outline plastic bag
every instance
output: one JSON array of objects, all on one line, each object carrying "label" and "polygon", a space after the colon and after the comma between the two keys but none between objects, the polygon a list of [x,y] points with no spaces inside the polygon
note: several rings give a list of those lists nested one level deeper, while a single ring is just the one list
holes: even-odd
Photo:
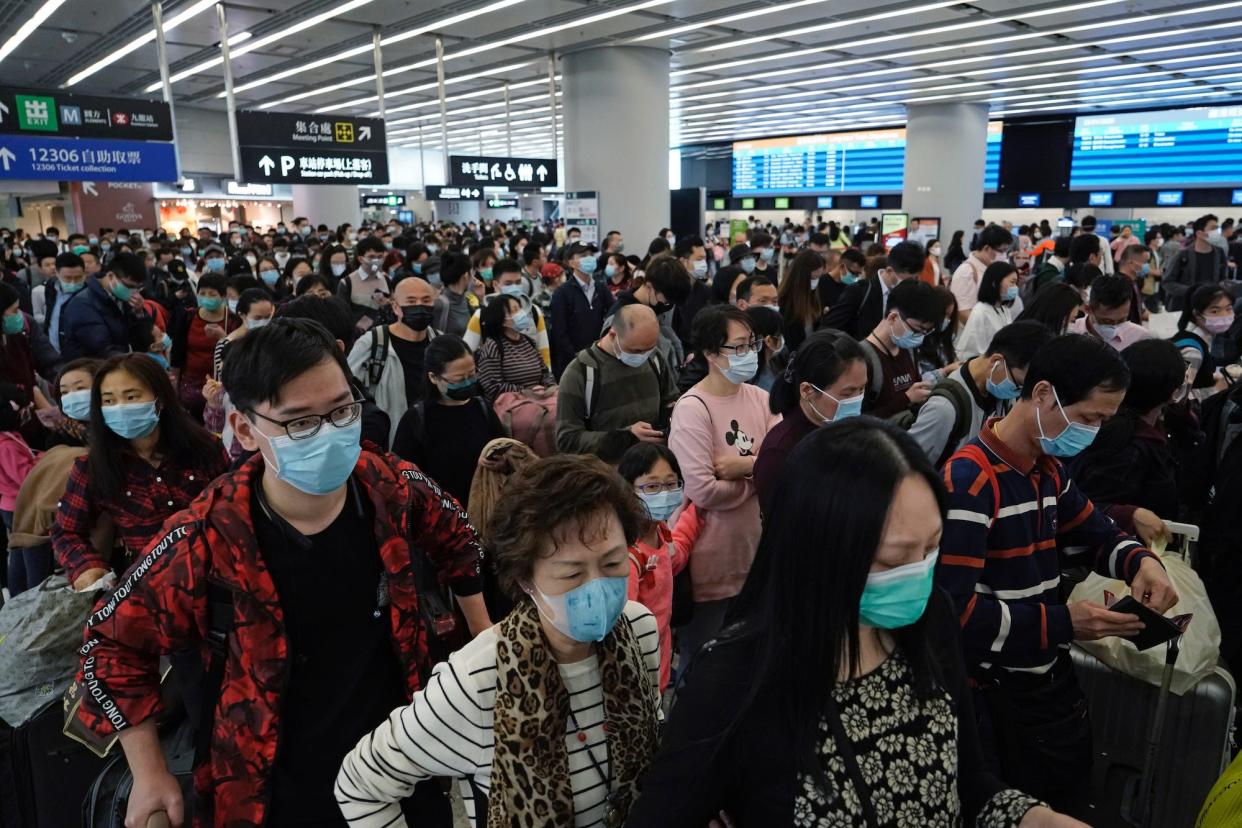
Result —
[{"label": "plastic bag", "polygon": [[102,592],[116,577],[109,572],[109,577],[98,582],[96,588],[81,592],[72,591],[63,575],[52,575],[36,588],[22,592],[0,608],[0,719],[15,728],[22,725],[51,699],[61,696],[77,671],[80,661],[78,650],[82,646],[85,623]]},{"label": "plastic bag", "polygon": [[[1194,616],[1182,638],[1171,684],[1171,692],[1180,696],[1192,689],[1201,680],[1214,672],[1219,660],[1221,636],[1220,628],[1207,595],[1205,586],[1199,576],[1181,556],[1171,553],[1160,558],[1179,597],[1179,602],[1165,614],[1169,616],[1190,613]],[[1077,645],[1111,667],[1155,686],[1160,686],[1165,666],[1166,648],[1160,645],[1141,652],[1129,641],[1118,637],[1110,637],[1094,641],[1078,641]],[[1119,597],[1130,594],[1124,582],[1093,573],[1073,590],[1070,601],[1087,600],[1102,604],[1105,590]]]}]

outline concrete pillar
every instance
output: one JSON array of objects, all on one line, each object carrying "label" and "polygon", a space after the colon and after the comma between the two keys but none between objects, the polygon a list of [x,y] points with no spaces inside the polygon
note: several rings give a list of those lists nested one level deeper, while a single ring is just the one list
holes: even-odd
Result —
[{"label": "concrete pillar", "polygon": [[914,104],[907,107],[907,138],[904,168],[903,211],[913,216],[941,217],[940,237],[946,244],[956,230],[969,231],[982,213],[988,115],[988,105],[972,103]]},{"label": "concrete pillar", "polygon": [[314,226],[322,223],[334,228],[340,224],[347,222],[357,224],[361,218],[361,212],[358,187],[354,185],[295,185],[292,188],[293,211],[295,216],[306,216]]},{"label": "concrete pillar", "polygon": [[669,84],[669,52],[665,49],[631,46],[610,46],[562,55],[561,62],[565,167],[564,190],[569,191],[593,190],[599,192],[600,238],[610,230],[620,230],[627,243],[626,252],[642,253],[661,227],[668,226],[670,210],[668,162]]}]

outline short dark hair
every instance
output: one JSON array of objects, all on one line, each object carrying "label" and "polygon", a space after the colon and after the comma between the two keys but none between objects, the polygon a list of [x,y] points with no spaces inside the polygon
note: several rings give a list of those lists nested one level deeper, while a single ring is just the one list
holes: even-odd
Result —
[{"label": "short dark hair", "polygon": [[360,259],[365,253],[376,252],[382,254],[386,253],[387,249],[382,241],[378,236],[372,235],[369,235],[357,241],[354,247],[355,256]]},{"label": "short dark hair", "polygon": [[[299,278],[295,286],[294,295],[300,297],[304,295],[315,286],[320,286],[329,291],[333,290],[332,285],[328,278],[321,273],[317,272],[312,272]],[[294,260],[290,260],[290,268]]]},{"label": "short dark hair", "polygon": [[770,234],[762,231],[754,231],[749,238],[749,245],[753,251],[754,248],[766,248],[772,246],[773,238]]},{"label": "short dark hair", "polygon": [[692,287],[691,278],[684,265],[674,256],[667,254],[661,254],[650,260],[645,271],[645,279],[657,291],[662,294],[666,301],[675,305],[680,305],[689,297]]},{"label": "short dark hair", "polygon": [[522,250],[522,258],[524,265],[528,266],[538,259],[542,257],[542,245],[539,244],[532,238]]},{"label": "short dark hair", "polygon": [[1016,321],[1020,322],[1033,321],[1045,325],[1053,335],[1065,333],[1071,321],[1069,317],[1082,304],[1081,291],[1068,283],[1058,282],[1047,284],[1037,291],[1032,301],[1026,305]]},{"label": "short dark hair", "polygon": [[996,250],[1009,247],[1013,242],[1013,237],[1011,233],[1002,226],[994,224],[988,224],[980,233],[978,239],[978,248],[987,247]]},{"label": "short dark hair", "polygon": [[1206,230],[1208,224],[1214,221],[1218,221],[1218,217],[1214,214],[1207,214],[1200,217],[1193,222],[1193,228],[1195,232]]},{"label": "short dark hair", "polygon": [[1071,239],[1069,253],[1069,262],[1074,263],[1086,263],[1091,256],[1100,254],[1100,243],[1098,238],[1090,234],[1082,234]]},{"label": "short dark hair", "polygon": [[1120,353],[1130,371],[1131,377],[1123,404],[1125,408],[1138,414],[1145,414],[1170,401],[1174,392],[1184,385],[1186,375],[1185,362],[1178,347],[1169,340],[1150,338],[1132,343]]},{"label": "short dark hair", "polygon": [[987,351],[988,357],[999,353],[1003,356],[1009,368],[1026,368],[1039,348],[1051,341],[1055,336],[1044,323],[1031,320],[1014,322],[1001,328],[993,337]]},{"label": "short dark hair", "polygon": [[[526,598],[523,585],[531,580],[534,561],[551,553],[564,539],[564,532],[575,523],[581,540],[592,540],[587,533],[602,531],[603,522],[612,514],[620,521],[627,545],[633,544],[650,520],[647,510],[630,485],[612,468],[596,457],[562,454],[540,459],[512,475],[505,488],[505,493],[491,519],[485,535],[490,540],[488,552],[499,586],[516,601]],[[546,497],[549,491],[561,492],[555,499]]]},{"label": "short dark hair", "polygon": [[313,320],[323,326],[336,340],[340,340],[348,351],[354,336],[355,328],[351,312],[343,300],[335,296],[323,297],[312,294],[306,294],[278,306],[275,316],[276,318]]},{"label": "short dark hair", "polygon": [[1131,259],[1143,257],[1151,253],[1150,249],[1142,244],[1133,244],[1124,248],[1119,261],[1123,263]]},{"label": "short dark hair", "polygon": [[1104,275],[1102,270],[1099,266],[1085,262],[1071,262],[1064,270],[1064,283],[1079,289],[1088,288],[1099,278]]},{"label": "short dark hair", "polygon": [[942,298],[938,295],[932,285],[918,280],[905,280],[896,285],[889,293],[885,314],[896,310],[904,320],[913,319],[937,328],[944,317],[945,310]]},{"label": "short dark hair", "polygon": [[1071,247],[1071,237],[1067,236],[1059,236],[1054,240],[1053,254],[1059,258],[1064,259],[1068,259]]},{"label": "short dark hair", "polygon": [[245,316],[254,304],[264,302],[274,302],[273,296],[265,287],[251,287],[240,292],[236,311],[240,316]]},{"label": "short dark hair", "polygon": [[57,269],[78,267],[83,268],[85,267],[84,263],[80,256],[72,252],[65,252],[56,256],[56,261],[55,266]]},{"label": "short dark hair", "polygon": [[742,301],[749,301],[751,293],[754,287],[759,286],[775,286],[773,281],[764,276],[760,275],[746,278],[739,283],[735,291],[737,300]]},{"label": "short dark hair", "polygon": [[200,293],[204,290],[215,290],[221,297],[226,294],[229,282],[227,277],[218,273],[204,273],[199,279],[195,290],[196,294]]},{"label": "short dark hair", "polygon": [[672,451],[662,444],[640,442],[630,447],[622,456],[617,465],[617,472],[626,482],[632,485],[637,478],[649,472],[660,459],[667,462],[676,475],[681,479],[682,475],[680,465]]},{"label": "short dark hair", "polygon": [[830,245],[831,241],[826,233],[820,232],[813,232],[808,238],[808,245],[816,245],[826,247]]},{"label": "short dark hair", "polygon": [[1016,272],[1016,268],[1012,263],[1005,261],[996,261],[986,267],[980,282],[977,294],[977,300],[979,304],[996,305],[1005,300],[1000,291],[1000,285],[1007,278]]},{"label": "short dark hair", "polygon": [[233,343],[224,362],[222,380],[225,390],[236,410],[252,411],[259,403],[275,403],[286,384],[327,360],[336,362],[348,383],[352,377],[343,354],[336,345],[337,338],[322,325],[313,320],[280,317],[268,325],[253,331]]},{"label": "short dark hair", "polygon": [[506,257],[497,260],[493,267],[493,280],[506,273],[521,273],[522,267],[515,259]]},{"label": "short dark hair", "polygon": [[896,272],[907,274],[920,274],[924,267],[926,255],[923,249],[919,244],[912,242],[900,242],[888,251],[887,258],[889,267]]},{"label": "short dark hair", "polygon": [[689,235],[679,238],[673,248],[674,255],[679,258],[687,258],[692,255],[694,247],[704,247],[704,241],[699,235]]},{"label": "short dark hair", "polygon": [[1119,308],[1132,302],[1133,294],[1128,280],[1122,276],[1111,276],[1106,275],[1096,278],[1091,285],[1089,299],[1089,304],[1094,307],[1105,308]]},{"label": "short dark hair", "polygon": [[695,349],[699,354],[718,353],[720,348],[728,342],[728,327],[730,322],[738,322],[753,332],[750,320],[746,313],[731,305],[722,304],[704,307],[696,315],[692,324],[692,341]]},{"label": "short dark hair", "polygon": [[1098,338],[1079,334],[1065,334],[1055,338],[1037,350],[1029,364],[1021,395],[1023,399],[1031,399],[1033,389],[1039,382],[1048,381],[1052,385],[1062,406],[1070,406],[1085,399],[1098,389],[1110,392],[1126,390],[1130,379],[1129,369],[1116,350]]},{"label": "short dark hair", "polygon": [[120,278],[127,279],[133,282],[141,282],[145,280],[146,274],[146,268],[144,259],[132,253],[120,252],[114,255],[106,270]]},{"label": "short dark hair", "polygon": [[865,268],[867,261],[865,256],[860,251],[855,248],[847,248],[841,252],[841,261],[855,264],[860,267]]}]

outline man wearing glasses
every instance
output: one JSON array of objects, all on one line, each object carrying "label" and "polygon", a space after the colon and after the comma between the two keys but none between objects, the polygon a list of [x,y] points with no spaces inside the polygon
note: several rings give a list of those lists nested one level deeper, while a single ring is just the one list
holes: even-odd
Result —
[{"label": "man wearing glasses", "polygon": [[931,395],[932,385],[919,380],[915,353],[927,335],[937,330],[944,316],[943,302],[930,285],[917,281],[900,281],[888,294],[885,315],[865,339],[862,348],[868,367],[869,379],[862,412],[881,418],[891,417],[913,406],[921,405]]},{"label": "man wearing glasses", "polygon": [[[183,512],[174,515],[115,593],[89,619],[80,677],[84,700],[78,716],[102,737],[117,731],[135,780],[126,823],[145,826],[149,814],[165,810],[174,825],[189,824],[179,785],[165,765],[153,716],[159,706],[159,656],[190,651],[205,671],[202,723],[211,722],[195,772],[196,825],[341,825],[331,789],[342,758],[354,743],[412,695],[429,671],[427,582],[442,582],[454,591],[471,635],[491,624],[480,593],[481,547],[462,507],[414,466],[360,447],[362,405],[351,388],[347,366],[333,336],[315,321],[279,318],[234,344],[222,380],[236,410],[230,414],[232,431],[253,456],[234,472],[219,478]],[[452,824],[444,795],[432,785],[409,800],[421,824]],[[452,617],[445,612],[430,618],[438,633],[446,633]]]}]

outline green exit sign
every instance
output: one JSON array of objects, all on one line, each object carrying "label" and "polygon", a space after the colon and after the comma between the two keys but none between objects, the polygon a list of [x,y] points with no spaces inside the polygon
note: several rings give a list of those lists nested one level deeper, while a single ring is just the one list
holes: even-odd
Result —
[{"label": "green exit sign", "polygon": [[714,198],[713,201],[713,210],[722,210],[726,209],[726,199],[722,198]]},{"label": "green exit sign", "polygon": [[789,198],[785,197],[783,198],[779,197],[774,199],[774,209],[788,209],[790,204]]},{"label": "green exit sign", "polygon": [[755,209],[755,198],[743,198],[742,201],[742,209]]}]

